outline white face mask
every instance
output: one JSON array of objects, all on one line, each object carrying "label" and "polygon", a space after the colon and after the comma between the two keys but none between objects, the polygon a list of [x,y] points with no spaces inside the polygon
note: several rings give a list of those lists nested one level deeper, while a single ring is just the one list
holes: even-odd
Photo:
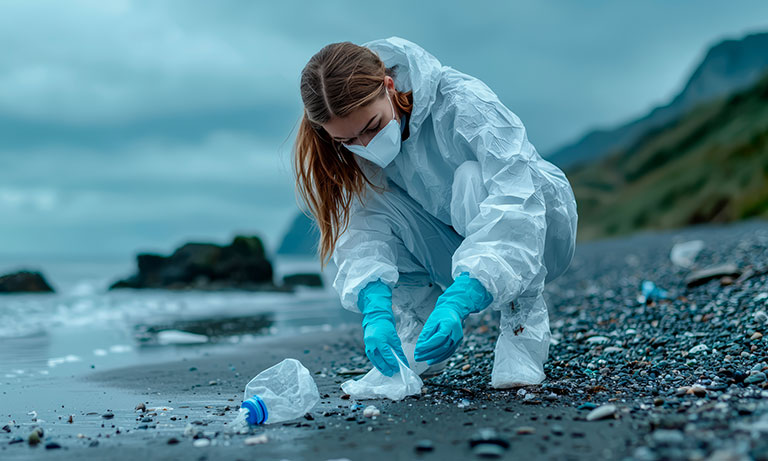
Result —
[{"label": "white face mask", "polygon": [[394,107],[388,96],[388,90],[385,88],[388,100],[392,108],[393,117],[387,125],[381,129],[369,142],[367,146],[342,144],[350,151],[374,163],[383,168],[390,164],[400,151],[401,143],[401,130],[398,122],[395,117]]}]

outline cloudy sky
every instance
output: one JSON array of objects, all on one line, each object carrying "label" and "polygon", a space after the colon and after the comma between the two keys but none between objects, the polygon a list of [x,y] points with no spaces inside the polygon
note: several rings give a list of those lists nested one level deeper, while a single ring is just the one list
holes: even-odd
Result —
[{"label": "cloudy sky", "polygon": [[291,170],[291,149],[301,105],[298,87],[300,71],[310,57],[327,43],[349,40],[357,43],[397,35],[421,44],[444,64],[483,79],[526,124],[531,140],[544,155],[593,127],[612,127],[672,98],[710,46],[720,40],[768,29],[768,1],[746,1],[525,1],[486,3],[459,1],[318,2],[190,1],[0,1],[0,259],[36,255],[130,258],[136,250],[168,252],[187,240],[226,242],[237,233],[260,234],[270,248],[275,247],[297,209]]}]

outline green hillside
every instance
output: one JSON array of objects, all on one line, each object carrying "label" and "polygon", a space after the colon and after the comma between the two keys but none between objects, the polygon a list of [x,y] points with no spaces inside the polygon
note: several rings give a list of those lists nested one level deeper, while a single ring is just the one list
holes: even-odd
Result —
[{"label": "green hillside", "polygon": [[768,217],[768,75],[748,90],[695,108],[677,120],[644,136],[627,149],[615,153],[598,162],[566,171],[576,196],[579,214],[579,239],[587,239],[624,234],[641,229],[665,229],[706,222],[725,222],[756,216]]}]

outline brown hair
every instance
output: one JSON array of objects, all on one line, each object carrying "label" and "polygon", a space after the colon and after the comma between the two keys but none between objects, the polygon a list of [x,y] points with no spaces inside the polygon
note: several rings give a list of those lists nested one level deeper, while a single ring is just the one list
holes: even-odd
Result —
[{"label": "brown hair", "polygon": [[[305,110],[298,131],[294,147],[294,167],[298,192],[315,219],[320,232],[319,251],[321,267],[325,266],[332,254],[339,236],[348,227],[350,206],[355,194],[361,200],[366,183],[376,188],[362,171],[353,154],[321,127],[333,117],[344,117],[385,94],[385,75],[394,77],[393,70],[386,68],[381,60],[372,50],[347,41],[326,45],[311,58],[302,71],[300,89]],[[412,92],[402,93],[395,90],[393,102],[401,111],[411,114],[412,106]]]}]

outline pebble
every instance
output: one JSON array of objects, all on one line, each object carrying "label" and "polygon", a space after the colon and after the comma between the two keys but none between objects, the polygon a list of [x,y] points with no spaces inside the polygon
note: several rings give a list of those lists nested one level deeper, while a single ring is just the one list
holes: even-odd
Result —
[{"label": "pebble", "polygon": [[47,449],[59,449],[63,447],[58,443],[56,442],[50,442],[45,445],[46,450]]},{"label": "pebble", "polygon": [[114,418],[115,415],[113,413],[109,412],[102,414],[102,418],[106,419],[110,419]]},{"label": "pebble", "polygon": [[146,407],[144,402],[140,402],[140,403],[136,405],[135,410],[136,411],[146,412]]},{"label": "pebble", "polygon": [[614,417],[617,411],[617,407],[612,404],[607,404],[594,409],[586,417],[587,421],[594,421],[603,419],[611,417]]},{"label": "pebble", "polygon": [[565,430],[563,426],[556,424],[555,424],[551,426],[551,430],[552,434],[559,436],[562,436],[565,432]]},{"label": "pebble", "polygon": [[689,349],[688,353],[691,354],[695,354],[709,350],[708,346],[704,344],[699,344]]},{"label": "pebble", "polygon": [[371,418],[380,415],[380,410],[378,410],[375,406],[371,405],[368,405],[363,411],[363,416],[367,418]]},{"label": "pebble", "polygon": [[528,426],[522,426],[517,428],[516,433],[519,435],[525,435],[534,434],[536,431],[534,427]]},{"label": "pebble", "polygon": [[665,429],[659,429],[654,431],[652,435],[652,440],[656,443],[662,445],[675,445],[683,443],[685,439],[683,432],[679,430]]},{"label": "pebble", "polygon": [[757,340],[762,338],[763,337],[762,333],[758,332],[756,332],[749,338],[752,340]]},{"label": "pebble", "polygon": [[434,450],[434,445],[432,441],[428,439],[422,439],[417,442],[414,448],[416,452],[430,452]]},{"label": "pebble", "polygon": [[11,431],[11,429],[9,425],[6,425],[2,427],[2,431],[8,433],[12,432]]},{"label": "pebble", "polygon": [[758,311],[753,314],[753,317],[756,321],[764,323],[768,323],[768,314],[764,311]]},{"label": "pebble", "polygon": [[755,384],[760,383],[766,381],[766,374],[762,372],[755,372],[747,377],[744,381],[744,383],[749,384]]},{"label": "pebble", "polygon": [[25,442],[23,441],[25,440],[21,437],[14,437],[9,441],[9,445],[21,443]]},{"label": "pebble", "polygon": [[175,445],[180,443],[179,439],[175,438],[176,437],[172,437],[168,439],[167,444],[170,445]]},{"label": "pebble", "polygon": [[35,427],[31,432],[28,437],[28,440],[27,438],[29,444],[34,446],[41,442],[41,441],[44,436],[44,432],[42,428],[40,427]]},{"label": "pebble", "polygon": [[245,445],[249,445],[249,446],[253,445],[264,444],[268,442],[268,436],[265,434],[260,434],[260,435],[249,437],[244,440]]},{"label": "pebble", "polygon": [[193,446],[197,448],[207,447],[211,445],[211,441],[209,439],[205,438],[200,438],[193,441]]},{"label": "pebble", "polygon": [[603,336],[593,336],[586,339],[587,343],[594,344],[604,344],[610,341],[609,337]]},{"label": "pebble", "polygon": [[470,365],[468,364],[467,364],[462,367],[463,372],[464,371],[468,371],[470,369]]},{"label": "pebble", "polygon": [[597,406],[597,405],[593,403],[589,402],[586,402],[577,407],[578,410],[592,410],[598,407]]},{"label": "pebble", "polygon": [[475,456],[481,458],[500,458],[505,454],[505,449],[501,446],[495,444],[489,443],[483,443],[477,445],[473,447],[472,451]]}]

